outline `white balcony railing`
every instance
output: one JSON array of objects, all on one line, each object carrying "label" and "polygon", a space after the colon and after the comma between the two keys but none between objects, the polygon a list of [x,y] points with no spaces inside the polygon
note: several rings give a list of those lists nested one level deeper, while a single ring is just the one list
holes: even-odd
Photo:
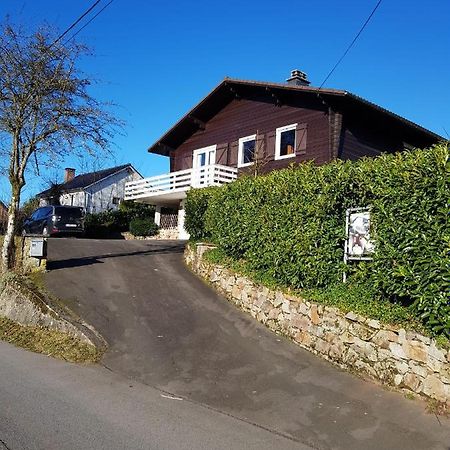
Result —
[{"label": "white balcony railing", "polygon": [[211,186],[220,185],[234,181],[237,177],[237,168],[220,165],[210,165],[194,169],[189,169],[143,179],[126,183],[125,188],[125,200],[138,200],[150,202],[152,200],[164,201],[164,199],[173,200],[185,198],[185,192],[192,187],[198,188]]}]

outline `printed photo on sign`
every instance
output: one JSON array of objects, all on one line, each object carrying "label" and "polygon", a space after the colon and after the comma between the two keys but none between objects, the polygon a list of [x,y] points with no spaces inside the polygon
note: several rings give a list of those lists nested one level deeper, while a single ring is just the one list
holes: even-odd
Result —
[{"label": "printed photo on sign", "polygon": [[366,210],[367,211],[357,211],[349,213],[348,244],[347,250],[349,257],[361,257],[371,255],[374,249],[374,245],[370,240],[370,212]]}]

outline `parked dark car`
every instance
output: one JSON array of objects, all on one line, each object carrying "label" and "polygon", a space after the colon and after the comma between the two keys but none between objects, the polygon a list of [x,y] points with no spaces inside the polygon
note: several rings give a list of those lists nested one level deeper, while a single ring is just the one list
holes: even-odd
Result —
[{"label": "parked dark car", "polygon": [[82,208],[70,206],[46,206],[41,207],[34,211],[32,215],[26,219],[23,225],[23,230],[24,234],[40,235],[47,236],[84,234],[84,213]]}]

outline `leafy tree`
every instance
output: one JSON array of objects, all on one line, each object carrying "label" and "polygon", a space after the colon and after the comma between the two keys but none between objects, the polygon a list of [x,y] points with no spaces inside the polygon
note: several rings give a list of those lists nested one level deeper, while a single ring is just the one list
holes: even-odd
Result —
[{"label": "leafy tree", "polygon": [[41,28],[30,35],[19,28],[6,24],[1,27],[0,36],[0,155],[7,165],[7,175],[11,190],[11,198],[9,204],[7,227],[1,255],[1,270],[10,270],[14,264],[14,233],[17,223],[21,193],[26,181],[25,176],[31,162],[37,170],[40,165],[48,165],[60,160],[64,155],[76,153],[94,153],[94,149],[107,149],[109,140],[119,122],[108,113],[105,105],[91,97],[87,89],[93,81],[81,73],[78,67],[80,58],[88,53],[85,47],[71,41],[62,42],[55,38],[55,33],[47,28]]}]

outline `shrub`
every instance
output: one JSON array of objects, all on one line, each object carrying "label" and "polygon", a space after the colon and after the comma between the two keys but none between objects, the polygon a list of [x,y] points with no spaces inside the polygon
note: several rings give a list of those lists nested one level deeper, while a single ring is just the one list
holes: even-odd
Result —
[{"label": "shrub", "polygon": [[249,270],[259,273],[281,285],[298,289],[327,288],[341,283],[343,270],[343,246],[345,235],[345,212],[348,207],[371,206],[372,235],[377,245],[373,260],[370,264],[351,264],[348,269],[374,287],[374,295],[409,307],[433,332],[450,335],[450,228],[449,224],[450,174],[448,146],[443,144],[430,149],[383,155],[377,158],[367,158],[352,162],[337,161],[319,167],[309,163],[257,177],[242,177],[235,182],[214,190],[214,196],[198,191],[189,192],[186,207],[187,219],[193,239],[208,238],[219,246],[227,256],[235,261],[244,260]]},{"label": "shrub", "polygon": [[127,216],[120,211],[107,210],[107,211],[95,214],[87,214],[85,217],[85,232],[88,237],[95,237],[99,238],[106,237],[128,230],[129,220]]},{"label": "shrub", "polygon": [[145,218],[152,221],[154,220],[154,206],[142,204],[128,201],[124,201],[120,205],[118,210],[108,210],[100,213],[92,214],[87,214],[85,218],[85,231],[87,236],[100,238],[105,237],[109,237],[122,232],[129,231],[130,223],[134,218]]},{"label": "shrub", "polygon": [[188,199],[185,208],[186,215],[185,222],[185,228],[190,235],[191,240],[197,241],[198,240],[207,240],[211,238],[210,233],[207,232],[205,226],[205,213],[211,198],[217,190],[216,186],[211,188],[195,189],[188,190],[187,197]]},{"label": "shrub", "polygon": [[97,238],[107,237],[110,233],[109,227],[103,223],[101,214],[86,214],[84,221],[84,228],[86,237]]},{"label": "shrub", "polygon": [[158,231],[158,227],[152,219],[136,218],[132,220],[131,219],[129,231],[135,236],[141,236],[143,237],[148,236],[152,236],[156,235]]},{"label": "shrub", "polygon": [[316,167],[311,163],[254,178],[247,177],[220,189],[219,194],[211,198],[206,213],[206,228],[213,240],[230,256],[236,259],[245,259],[254,271],[261,271],[284,284],[297,288],[325,286],[338,281],[342,278],[344,223],[345,209],[360,202],[354,202],[355,194],[347,194],[344,185],[348,176],[349,163],[339,162],[321,167]]},{"label": "shrub", "polygon": [[155,207],[152,205],[145,204],[132,201],[122,201],[119,206],[119,211],[131,220],[134,218],[154,218],[155,211]]}]

